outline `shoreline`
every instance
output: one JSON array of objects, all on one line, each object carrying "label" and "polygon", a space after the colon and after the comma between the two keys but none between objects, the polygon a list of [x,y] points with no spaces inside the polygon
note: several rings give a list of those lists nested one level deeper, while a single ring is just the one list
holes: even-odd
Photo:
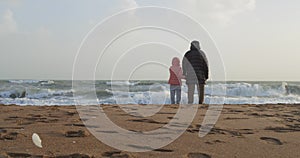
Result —
[{"label": "shoreline", "polygon": [[[244,106],[266,106],[264,105],[271,106],[279,105],[294,106],[300,106],[300,103],[263,103],[261,104],[192,104],[195,105],[204,106],[215,105],[232,106],[232,105],[237,106],[239,105]],[[57,107],[61,107],[78,106],[91,106],[91,105],[73,105],[75,104],[69,105],[27,105],[9,104],[0,104],[0,106],[16,106],[27,107],[25,106],[34,107],[52,107],[52,106]],[[154,105],[164,105],[169,106],[174,104],[98,104],[101,105],[107,106],[116,105],[139,105],[143,106]],[[188,104],[176,104],[179,105],[190,105]]]},{"label": "shoreline", "polygon": [[[115,149],[104,144],[92,135],[82,122],[74,105],[60,106],[62,105],[40,106],[0,105],[0,157],[73,157],[159,157],[214,157],[284,157],[300,157],[299,145],[300,143],[300,108],[299,104],[265,104],[261,105],[249,104],[228,104],[223,106],[222,112],[216,124],[209,134],[202,138],[198,137],[199,128],[203,120],[208,105],[199,105],[197,113],[193,121],[186,131],[176,140],[163,148],[148,152],[142,153],[126,152]],[[178,105],[164,105],[160,112],[153,116],[144,118],[139,118],[128,115],[116,105],[104,105],[103,108],[105,112],[114,123],[125,129],[136,131],[150,131],[161,127],[173,117],[178,109]],[[32,133],[36,133],[41,137],[43,148],[40,148],[34,145],[31,139]]]}]

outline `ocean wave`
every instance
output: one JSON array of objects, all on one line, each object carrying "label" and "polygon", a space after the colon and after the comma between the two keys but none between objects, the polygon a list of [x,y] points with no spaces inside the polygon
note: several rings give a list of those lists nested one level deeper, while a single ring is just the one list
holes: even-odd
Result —
[{"label": "ocean wave", "polygon": [[48,98],[52,98],[57,96],[72,97],[73,97],[73,91],[71,90],[56,90],[46,89],[48,90],[41,89],[43,90],[34,91],[30,91],[28,92],[26,97],[30,99],[35,99]]},{"label": "ocean wave", "polygon": [[42,80],[38,82],[41,83],[39,84],[46,86],[52,85],[56,83],[52,80]]},{"label": "ocean wave", "polygon": [[139,82],[135,82],[123,81],[112,81],[110,82],[106,82],[107,85],[118,86],[133,86],[137,84]]},{"label": "ocean wave", "polygon": [[285,89],[288,95],[289,94],[300,95],[300,85],[291,84],[293,85],[289,85],[285,86]]},{"label": "ocean wave", "polygon": [[4,91],[0,92],[0,97],[3,98],[23,98],[36,99],[49,98],[57,96],[60,96],[73,97],[73,93],[72,90],[60,90],[42,89],[16,89],[12,90]]},{"label": "ocean wave", "polygon": [[42,85],[53,85],[55,82],[52,80],[8,80],[9,83],[24,84],[36,84],[38,83]]},{"label": "ocean wave", "polygon": [[0,97],[3,98],[25,98],[26,96],[26,90],[9,90],[11,91],[6,91],[0,92]]},{"label": "ocean wave", "polygon": [[[275,104],[279,103],[286,104],[293,104],[300,103],[300,83],[282,82],[230,82],[226,83],[218,82],[209,82],[205,87],[205,103],[210,104],[269,104],[267,103]],[[86,81],[79,81],[83,85],[82,89],[76,90],[76,96],[73,96],[73,93],[71,81],[63,81],[41,80],[12,80],[0,83],[0,104],[35,105],[74,105],[74,99],[80,99],[87,104],[94,103],[90,100],[83,100],[88,96],[95,93],[91,91],[91,87],[85,87],[83,83],[90,83]],[[95,82],[96,94],[100,104],[169,104],[170,102],[169,86],[165,81],[112,81],[114,82],[103,81]],[[187,87],[184,83],[182,86],[182,103],[187,103]],[[197,101],[197,91],[195,91],[195,104]]]},{"label": "ocean wave", "polygon": [[113,94],[110,90],[106,89],[107,90],[97,90],[96,93],[98,98],[107,98],[113,96]]},{"label": "ocean wave", "polygon": [[286,95],[288,91],[287,88],[290,85],[281,86],[283,85],[278,85],[276,86],[272,85],[253,83],[255,84],[245,83],[241,82],[243,83],[227,84],[215,84],[207,85],[206,88],[206,94],[214,96],[218,96],[237,97],[254,97],[252,96],[261,97],[275,97],[279,96]]},{"label": "ocean wave", "polygon": [[20,84],[27,83],[31,84],[34,83],[38,83],[41,81],[39,80],[7,80],[11,83],[15,83]]}]

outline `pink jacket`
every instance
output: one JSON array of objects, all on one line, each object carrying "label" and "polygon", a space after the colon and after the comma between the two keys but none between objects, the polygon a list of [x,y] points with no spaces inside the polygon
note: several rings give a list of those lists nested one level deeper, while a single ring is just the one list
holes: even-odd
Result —
[{"label": "pink jacket", "polygon": [[181,79],[183,79],[184,78],[182,69],[180,65],[180,61],[179,58],[175,57],[172,60],[172,65],[169,69],[170,75],[168,83],[171,85],[180,85],[182,84]]}]

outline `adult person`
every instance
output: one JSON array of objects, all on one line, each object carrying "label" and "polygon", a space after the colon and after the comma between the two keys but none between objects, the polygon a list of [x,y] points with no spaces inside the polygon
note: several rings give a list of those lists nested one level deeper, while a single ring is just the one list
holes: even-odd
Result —
[{"label": "adult person", "polygon": [[186,83],[188,87],[188,104],[193,104],[194,100],[194,96],[195,86],[196,85],[198,90],[199,104],[202,104],[204,100],[204,88],[207,78],[208,80],[209,74],[208,61],[205,54],[201,49],[199,41],[192,41],[191,43],[190,50],[185,54],[183,59],[182,61],[183,75],[186,76]]}]

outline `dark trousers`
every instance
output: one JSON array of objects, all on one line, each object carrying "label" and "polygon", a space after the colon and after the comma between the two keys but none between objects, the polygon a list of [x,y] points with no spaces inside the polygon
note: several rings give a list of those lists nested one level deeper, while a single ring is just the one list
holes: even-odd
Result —
[{"label": "dark trousers", "polygon": [[[171,104],[180,104],[181,98],[181,86],[179,85],[170,85],[170,90]],[[175,98],[176,95],[176,99]],[[176,100],[176,102],[174,101]]]},{"label": "dark trousers", "polygon": [[188,88],[188,104],[193,104],[194,102],[194,97],[195,85],[197,85],[198,94],[199,100],[199,104],[202,104],[204,100],[204,86],[206,85],[202,84],[187,84]]}]

